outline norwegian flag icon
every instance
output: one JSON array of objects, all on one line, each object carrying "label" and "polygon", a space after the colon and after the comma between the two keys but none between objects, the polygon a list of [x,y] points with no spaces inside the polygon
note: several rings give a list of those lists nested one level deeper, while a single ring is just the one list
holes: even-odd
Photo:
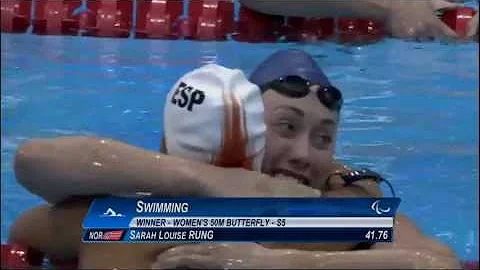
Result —
[{"label": "norwegian flag icon", "polygon": [[122,238],[123,232],[123,230],[116,230],[114,231],[108,231],[103,233],[102,240],[107,241],[118,241]]}]

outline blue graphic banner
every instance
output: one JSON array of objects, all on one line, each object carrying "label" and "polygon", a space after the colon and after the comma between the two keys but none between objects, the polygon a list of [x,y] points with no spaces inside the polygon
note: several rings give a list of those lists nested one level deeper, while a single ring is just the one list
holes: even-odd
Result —
[{"label": "blue graphic banner", "polygon": [[157,243],[169,243],[176,242],[180,243],[197,242],[299,242],[309,243],[320,242],[386,242],[392,242],[393,228],[283,228],[272,229],[258,228],[222,228],[202,229],[198,228],[182,229],[173,229],[90,229],[84,230],[83,242],[91,242],[95,243],[110,242],[123,242],[136,243],[140,242]]},{"label": "blue graphic banner", "polygon": [[267,217],[394,217],[400,202],[400,198],[201,198],[197,199],[189,198],[131,198],[109,197],[94,200],[83,223],[83,228],[129,228],[132,220],[137,217]]}]

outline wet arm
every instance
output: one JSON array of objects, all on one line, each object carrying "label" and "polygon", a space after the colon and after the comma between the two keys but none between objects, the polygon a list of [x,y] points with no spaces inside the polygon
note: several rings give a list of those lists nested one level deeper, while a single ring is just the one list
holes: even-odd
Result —
[{"label": "wet arm", "polygon": [[444,269],[460,269],[460,265],[457,260],[451,257],[445,257],[440,254],[425,250],[390,250],[386,249],[384,250],[370,250],[337,252],[318,252],[291,250],[289,251],[280,251],[276,250],[272,251],[272,261],[279,263],[278,267],[287,268],[322,269],[423,269],[427,268]]},{"label": "wet arm", "polygon": [[82,137],[61,137],[50,140],[33,140],[21,146],[17,152],[14,169],[18,182],[31,192],[40,196],[49,202],[55,203],[76,195],[86,196],[107,194],[114,195],[134,195],[138,192],[150,193],[156,196],[215,196],[220,197],[243,196],[308,196],[318,196],[320,191],[289,181],[281,181],[259,173],[240,169],[226,169],[149,151],[120,142],[104,138]]},{"label": "wet arm", "polygon": [[373,250],[338,252],[302,251],[294,249],[286,250],[272,250],[253,243],[236,243],[234,244],[214,244],[186,245],[175,247],[159,254],[155,262],[152,266],[153,269],[176,269],[180,268],[201,269],[213,268],[218,269],[265,269],[423,269],[427,268],[434,269],[455,269],[459,268],[458,262],[450,257],[443,257],[428,251],[406,250]]}]

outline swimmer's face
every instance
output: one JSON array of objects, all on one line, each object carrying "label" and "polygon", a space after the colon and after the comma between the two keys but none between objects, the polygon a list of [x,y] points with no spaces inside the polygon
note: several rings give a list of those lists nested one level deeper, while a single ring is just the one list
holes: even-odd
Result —
[{"label": "swimmer's face", "polygon": [[279,177],[294,177],[302,183],[323,190],[333,158],[339,116],[337,112],[330,110],[319,101],[316,94],[317,86],[312,86],[308,95],[302,98],[290,98],[269,90],[264,93],[265,113],[267,128],[267,145],[263,168],[264,173]]}]

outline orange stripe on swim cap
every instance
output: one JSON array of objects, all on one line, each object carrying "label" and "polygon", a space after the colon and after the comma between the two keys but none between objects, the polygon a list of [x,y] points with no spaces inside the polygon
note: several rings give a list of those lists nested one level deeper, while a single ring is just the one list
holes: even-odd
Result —
[{"label": "orange stripe on swim cap", "polygon": [[247,153],[247,145],[248,143],[246,133],[245,113],[238,98],[233,92],[229,91],[227,95],[223,91],[224,107],[224,123],[222,140],[221,144],[222,146],[217,156],[214,164],[217,166],[226,167],[243,167],[250,170],[253,168],[252,163],[249,159]]}]

